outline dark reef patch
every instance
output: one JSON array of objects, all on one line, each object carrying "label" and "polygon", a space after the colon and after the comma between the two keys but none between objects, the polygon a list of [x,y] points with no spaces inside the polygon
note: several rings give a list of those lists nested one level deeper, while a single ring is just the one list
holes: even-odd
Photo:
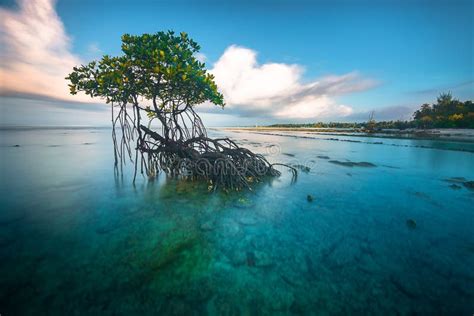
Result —
[{"label": "dark reef patch", "polygon": [[444,179],[444,181],[454,183],[462,183],[468,180],[465,179],[467,178],[461,177],[450,177],[452,178]]},{"label": "dark reef patch", "polygon": [[467,188],[471,190],[474,190],[474,181],[466,181],[462,183],[464,184],[463,185]]},{"label": "dark reef patch", "polygon": [[292,166],[301,171],[305,173],[309,173],[311,169],[311,168],[304,165],[298,164],[293,164]]},{"label": "dark reef patch", "polygon": [[416,221],[412,219],[408,219],[406,222],[407,227],[410,229],[414,229],[418,226],[417,225]]},{"label": "dark reef patch", "polygon": [[457,190],[458,190],[462,188],[461,186],[454,183],[448,186],[452,189]]},{"label": "dark reef patch", "polygon": [[376,167],[376,165],[372,163],[368,162],[357,162],[345,161],[331,160],[328,162],[335,164],[347,167]]},{"label": "dark reef patch", "polygon": [[453,189],[460,189],[462,185],[468,189],[470,190],[474,190],[474,181],[468,180],[466,178],[462,177],[452,177],[450,178],[442,180],[451,183],[451,184],[449,187]]}]

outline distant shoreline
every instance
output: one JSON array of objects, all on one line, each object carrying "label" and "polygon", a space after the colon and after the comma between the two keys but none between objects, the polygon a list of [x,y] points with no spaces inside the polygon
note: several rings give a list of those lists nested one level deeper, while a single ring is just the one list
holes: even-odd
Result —
[{"label": "distant shoreline", "polygon": [[[429,129],[411,129],[399,130],[393,129],[381,130],[371,133],[366,132],[361,129],[355,128],[326,128],[304,127],[265,127],[208,127],[208,130],[222,130],[240,132],[250,132],[264,134],[269,134],[278,136],[277,132],[295,132],[303,134],[328,135],[354,137],[369,137],[374,138],[397,139],[430,140],[436,140],[457,142],[474,143],[474,129],[451,129],[447,128]],[[111,130],[112,126],[0,126],[0,131],[23,131],[46,130]]]},{"label": "distant shoreline", "polygon": [[347,136],[356,137],[369,137],[380,138],[403,139],[435,140],[452,141],[474,143],[474,129],[425,129],[427,130],[417,129],[396,130],[394,129],[377,131],[372,133],[368,133],[360,129],[348,128],[312,128],[300,127],[296,128],[292,127],[287,128],[285,127],[224,127],[222,128],[213,128],[218,129],[231,131],[260,132],[265,132],[269,133],[276,132],[294,132],[310,134]]}]

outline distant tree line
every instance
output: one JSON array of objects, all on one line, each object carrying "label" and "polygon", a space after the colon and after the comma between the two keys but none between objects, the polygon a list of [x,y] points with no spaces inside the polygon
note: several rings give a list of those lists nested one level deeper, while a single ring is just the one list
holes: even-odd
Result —
[{"label": "distant tree line", "polygon": [[417,127],[426,128],[474,128],[474,104],[472,100],[462,102],[456,99],[449,93],[444,93],[439,96],[436,103],[432,105],[427,104],[423,104],[419,110],[415,111],[413,118],[417,123]]},{"label": "distant tree line", "polygon": [[451,93],[443,93],[437,98],[437,102],[433,104],[423,104],[420,109],[414,112],[412,120],[408,121],[397,120],[395,121],[375,121],[373,113],[371,114],[370,118],[367,122],[357,123],[349,123],[333,122],[327,123],[321,122],[315,123],[293,124],[276,124],[270,125],[271,127],[290,128],[340,128],[363,129],[370,131],[384,129],[398,129],[419,128],[423,129],[438,128],[474,128],[474,104],[472,100],[462,102],[454,98]]}]

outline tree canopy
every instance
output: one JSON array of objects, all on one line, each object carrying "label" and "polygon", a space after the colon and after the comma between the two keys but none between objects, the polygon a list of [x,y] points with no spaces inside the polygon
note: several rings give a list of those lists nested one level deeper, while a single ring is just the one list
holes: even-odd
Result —
[{"label": "tree canopy", "polygon": [[195,55],[201,47],[184,32],[177,35],[172,31],[154,33],[136,36],[127,34],[122,36],[122,49],[123,55],[115,57],[105,56],[98,61],[93,61],[85,65],[73,68],[73,72],[66,77],[70,82],[69,87],[72,95],[81,90],[92,97],[100,97],[105,99],[107,103],[138,104],[140,96],[151,101],[156,110],[172,111],[184,106],[193,106],[208,101],[223,108],[224,102],[222,94],[218,92],[213,75],[207,72],[205,64],[196,59]]},{"label": "tree canopy", "polygon": [[301,127],[312,128],[355,128],[368,130],[393,129],[421,128],[425,129],[430,128],[474,128],[474,104],[472,100],[460,101],[453,97],[451,93],[442,93],[437,99],[436,103],[430,105],[426,103],[421,105],[420,109],[416,110],[413,115],[413,120],[407,121],[398,120],[396,121],[374,121],[372,113],[370,118],[367,122],[353,123],[344,123],[336,122],[324,123],[324,122],[300,124],[275,124],[270,126],[274,127],[295,128]]},{"label": "tree canopy", "polygon": [[[122,36],[122,55],[114,57],[106,56],[99,60],[73,68],[73,72],[67,77],[71,93],[75,94],[81,91],[92,97],[99,97],[112,104],[112,116],[115,163],[116,171],[120,161],[120,171],[125,163],[125,155],[135,163],[134,182],[138,171],[152,179],[161,171],[173,176],[206,180],[211,188],[240,189],[244,187],[250,188],[250,183],[259,181],[267,176],[277,176],[281,173],[270,163],[261,155],[240,147],[228,138],[213,139],[207,136],[206,130],[199,116],[193,109],[198,104],[209,102],[221,107],[225,105],[223,96],[218,90],[213,75],[207,72],[205,64],[196,59],[196,54],[201,47],[185,33],[176,34],[171,31],[136,36],[126,34]],[[151,122],[158,118],[161,127],[152,126]],[[296,169],[288,166],[293,173],[296,179]],[[148,120],[141,117],[144,111]],[[119,138],[116,132],[119,127]],[[130,146],[135,141],[135,147]],[[114,108],[120,109],[114,112]]]},{"label": "tree canopy", "polygon": [[420,109],[415,112],[413,117],[420,127],[427,128],[474,128],[474,104],[471,100],[463,102],[453,97],[451,93],[443,93],[437,98],[437,102],[431,105],[429,104],[423,104]]}]

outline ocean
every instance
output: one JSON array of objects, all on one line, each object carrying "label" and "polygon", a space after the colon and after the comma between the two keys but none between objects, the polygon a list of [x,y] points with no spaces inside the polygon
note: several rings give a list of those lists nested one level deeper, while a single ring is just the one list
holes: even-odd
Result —
[{"label": "ocean", "polygon": [[122,175],[114,173],[111,131],[107,128],[3,128],[0,132],[0,315],[396,315],[471,315],[474,311],[474,195],[468,181],[474,181],[474,144],[431,140],[385,139],[362,137],[317,135],[288,132],[276,135],[211,129],[211,136],[229,136],[243,146],[262,154],[270,161],[291,164],[300,168],[297,181],[292,184],[290,172],[281,167],[282,176],[254,185],[252,191],[229,192],[209,192],[206,184],[167,178],[163,173],[154,182],[141,177],[132,185],[132,164],[127,164]]}]

